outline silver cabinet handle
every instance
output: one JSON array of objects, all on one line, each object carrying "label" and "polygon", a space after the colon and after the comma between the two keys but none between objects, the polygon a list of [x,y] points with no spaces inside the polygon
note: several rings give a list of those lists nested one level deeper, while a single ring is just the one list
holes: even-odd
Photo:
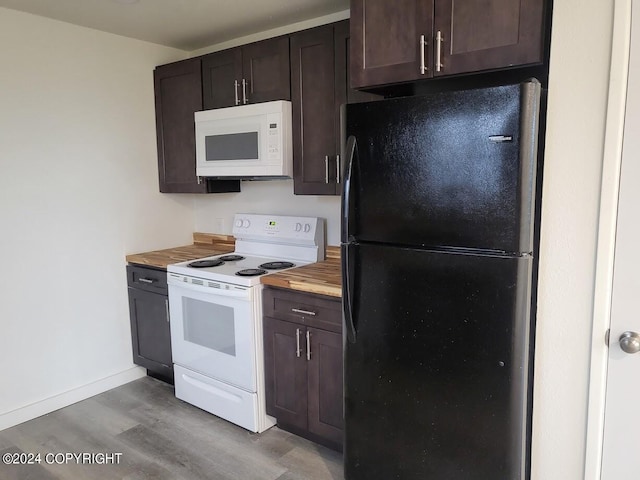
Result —
[{"label": "silver cabinet handle", "polygon": [[425,48],[428,44],[425,39],[425,35],[421,35],[420,38],[420,56],[421,60],[420,67],[420,72],[423,76],[428,70],[426,66],[425,57]]},{"label": "silver cabinet handle", "polygon": [[315,316],[316,314],[316,312],[305,310],[300,309],[296,308],[291,308],[291,310],[292,312],[310,316]]},{"label": "silver cabinet handle", "polygon": [[296,330],[296,355],[299,359],[301,355],[300,340],[300,335],[301,331],[298,327]]},{"label": "silver cabinet handle", "polygon": [[200,185],[201,183],[201,177],[199,176],[197,176],[197,184]]},{"label": "silver cabinet handle", "polygon": [[167,323],[170,323],[169,308],[169,302],[168,297],[166,300],[165,298],[165,303],[166,319]]},{"label": "silver cabinet handle", "polygon": [[248,102],[246,91],[247,82],[243,77],[242,82],[243,101],[243,104],[247,104]]},{"label": "silver cabinet handle", "polygon": [[329,182],[329,155],[325,156],[325,183],[328,184]]},{"label": "silver cabinet handle", "polygon": [[339,184],[340,184],[341,174],[341,169],[340,154],[336,155],[336,183]]},{"label": "silver cabinet handle", "polygon": [[157,280],[153,279],[152,279],[140,277],[139,276],[138,281],[143,283],[152,284]]},{"label": "silver cabinet handle", "polygon": [[306,356],[307,361],[310,361],[311,359],[311,354],[310,337],[311,335],[309,331],[307,329],[306,336],[306,345],[307,349]]},{"label": "silver cabinet handle", "polygon": [[436,72],[440,72],[443,66],[441,62],[441,48],[442,42],[443,40],[441,31],[437,31],[436,38],[436,62],[435,66],[436,68]]},{"label": "silver cabinet handle", "polygon": [[234,80],[234,88],[235,100],[235,104],[236,106],[239,105],[240,101],[239,100],[238,90],[239,84],[237,80]]}]

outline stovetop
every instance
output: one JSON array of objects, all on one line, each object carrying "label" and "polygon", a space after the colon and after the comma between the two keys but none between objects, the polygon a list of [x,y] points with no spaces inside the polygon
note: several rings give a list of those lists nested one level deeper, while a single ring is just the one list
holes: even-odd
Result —
[{"label": "stovetop", "polygon": [[[245,286],[259,285],[261,276],[271,273],[280,272],[292,268],[308,264],[312,262],[276,257],[269,257],[255,256],[235,252],[226,254],[214,256],[168,265],[167,272],[173,273]],[[287,262],[292,265],[284,268],[273,268],[281,265],[268,265],[275,262]],[[240,260],[223,260],[230,255],[238,255],[244,258]],[[200,267],[199,265],[207,265],[210,263],[216,265]],[[237,274],[244,271],[247,276]],[[258,273],[253,276],[249,273]]]},{"label": "stovetop", "polygon": [[[236,240],[234,252],[168,265],[167,272],[212,281],[224,282],[247,287],[260,284],[260,276],[315,262],[324,259],[324,223],[315,217],[306,217],[254,214],[235,214],[233,232]],[[274,262],[291,262],[293,265],[266,265]],[[231,256],[242,256],[242,259],[236,259]]]}]

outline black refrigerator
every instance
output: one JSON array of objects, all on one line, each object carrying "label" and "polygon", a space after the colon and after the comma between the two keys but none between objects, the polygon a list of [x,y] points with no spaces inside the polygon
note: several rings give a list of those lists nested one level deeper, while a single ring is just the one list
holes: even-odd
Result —
[{"label": "black refrigerator", "polygon": [[347,105],[343,115],[343,156],[346,160],[342,208],[341,246],[343,279],[345,430],[344,460],[346,480],[524,480],[528,470],[531,398],[531,324],[534,214],[538,130],[541,87],[535,79],[520,84]]}]

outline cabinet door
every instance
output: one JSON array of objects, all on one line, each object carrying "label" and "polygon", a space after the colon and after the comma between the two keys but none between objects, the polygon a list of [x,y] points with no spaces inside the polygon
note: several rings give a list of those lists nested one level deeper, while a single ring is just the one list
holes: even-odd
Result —
[{"label": "cabinet door", "polygon": [[[343,104],[348,104],[374,101],[384,98],[381,96],[366,92],[356,90],[350,87],[350,33],[349,20],[345,20],[334,24],[335,70],[335,119],[336,131],[335,135],[336,143],[336,152],[341,152],[341,120],[340,111]],[[341,188],[340,183],[343,177],[344,160],[337,157],[337,169],[339,176],[337,193],[341,194]]]},{"label": "cabinet door", "polygon": [[156,119],[159,177],[160,191],[167,193],[206,193],[206,184],[198,182],[196,175],[195,150],[195,135],[194,112],[202,109],[201,73],[201,59],[192,59],[157,67],[154,72]]},{"label": "cabinet door", "polygon": [[277,418],[278,422],[297,429],[306,430],[307,426],[307,365],[304,349],[305,327],[300,325],[264,317],[264,340],[265,374],[266,408],[268,414]]},{"label": "cabinet door", "polygon": [[333,26],[329,25],[305,31],[291,36],[291,75],[293,114],[292,124],[294,164],[294,194],[336,195],[337,191],[337,167],[336,162],[337,146],[336,137],[337,131],[335,105],[334,44],[334,33]]},{"label": "cabinet door", "polygon": [[[432,76],[432,69],[421,70],[421,61],[424,53],[424,63],[427,68],[431,60],[430,49],[433,30],[433,0],[396,0],[392,2],[387,0],[351,0],[351,81],[354,88],[411,81]],[[421,35],[429,43],[425,46],[421,45]]]},{"label": "cabinet door", "polygon": [[322,437],[339,446],[343,444],[343,349],[342,338],[340,334],[312,328],[308,328],[307,333],[309,337],[308,343],[310,351],[310,359],[308,363],[308,430],[313,433]]},{"label": "cabinet door", "polygon": [[134,288],[129,288],[129,300],[133,355],[134,363],[157,373],[173,378],[168,300],[167,296]]},{"label": "cabinet door", "polygon": [[226,50],[206,55],[202,59],[203,104],[204,110],[234,106],[241,103],[242,95],[240,82],[242,78],[242,52],[240,47],[232,49]]},{"label": "cabinet door", "polygon": [[478,1],[442,0],[435,3],[434,38],[440,31],[442,36],[441,51],[441,69],[433,75],[446,75],[543,62],[544,49],[544,0],[488,0]]},{"label": "cabinet door", "polygon": [[262,41],[247,45],[242,47],[242,78],[246,81],[245,91],[247,103],[256,103],[277,100],[291,100],[290,82],[289,37],[285,36]]}]

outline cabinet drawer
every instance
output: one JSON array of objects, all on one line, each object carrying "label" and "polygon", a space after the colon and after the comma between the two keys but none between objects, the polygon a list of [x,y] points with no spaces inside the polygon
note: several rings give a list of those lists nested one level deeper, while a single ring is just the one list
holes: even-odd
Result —
[{"label": "cabinet drawer", "polygon": [[164,294],[168,294],[167,281],[167,276],[166,271],[143,267],[128,265],[127,267],[127,276],[128,286],[131,287],[153,292]]},{"label": "cabinet drawer", "polygon": [[339,333],[342,331],[342,314],[341,301],[315,294],[308,294],[273,288],[266,288],[263,293],[263,314],[267,316]]}]

